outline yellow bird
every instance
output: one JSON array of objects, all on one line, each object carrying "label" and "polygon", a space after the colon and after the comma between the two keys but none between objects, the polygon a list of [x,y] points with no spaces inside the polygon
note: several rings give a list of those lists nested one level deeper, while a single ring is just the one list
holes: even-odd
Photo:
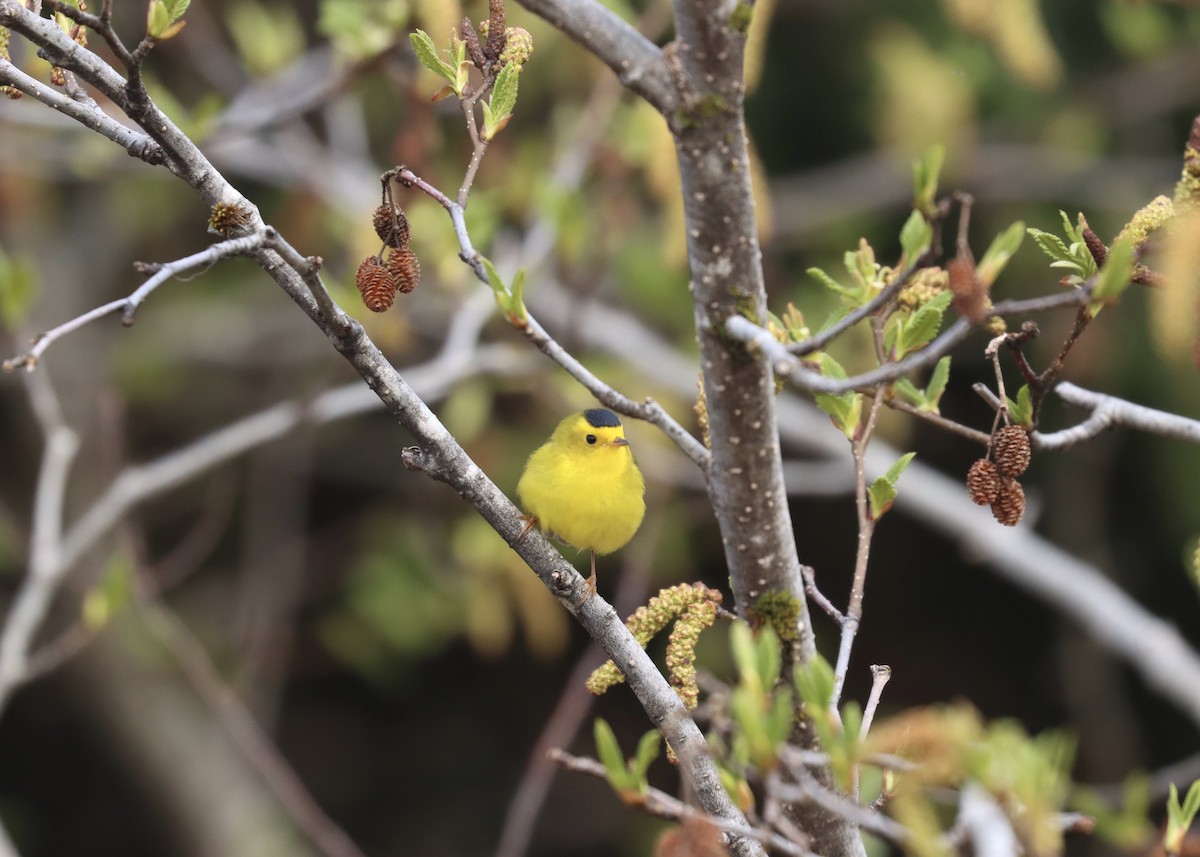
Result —
[{"label": "yellow bird", "polygon": [[591,552],[591,573],[588,582],[593,592],[596,584],[596,556],[612,553],[629,543],[645,515],[644,479],[636,463],[619,417],[609,409],[595,408],[567,416],[557,427],[547,442],[531,454],[517,488],[518,497],[527,515],[526,531],[534,526],[570,545]]}]

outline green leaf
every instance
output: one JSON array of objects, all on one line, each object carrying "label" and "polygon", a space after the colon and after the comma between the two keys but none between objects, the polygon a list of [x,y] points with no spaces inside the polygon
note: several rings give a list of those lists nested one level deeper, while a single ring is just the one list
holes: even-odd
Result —
[{"label": "green leaf", "polygon": [[755,663],[758,680],[762,687],[768,689],[773,688],[779,678],[781,667],[781,648],[774,631],[770,625],[765,625],[758,633],[756,641],[756,652]]},{"label": "green leaf", "polygon": [[886,472],[882,478],[894,485],[915,456],[916,452],[909,452],[899,458]]},{"label": "green leaf", "polygon": [[928,216],[932,216],[936,209],[936,194],[945,154],[945,147],[939,143],[929,148],[919,159],[913,161],[914,207]]},{"label": "green leaf", "polygon": [[519,84],[519,69],[515,64],[509,63],[502,68],[495,80],[489,102],[493,113],[498,117],[504,117],[512,113],[517,100]]},{"label": "green leaf", "polygon": [[81,616],[84,626],[89,630],[95,632],[106,626],[108,622],[132,601],[134,568],[132,557],[125,553],[116,553],[109,557],[99,582],[85,594],[81,607]]},{"label": "green leaf", "polygon": [[897,490],[893,484],[888,482],[882,477],[877,477],[868,489],[868,497],[871,515],[873,520],[879,520],[891,507],[897,494]]},{"label": "green leaf", "polygon": [[807,273],[828,289],[841,296],[856,300],[858,297],[857,293],[844,286],[821,269],[816,267],[807,268]]},{"label": "green leaf", "polygon": [[523,299],[523,295],[526,278],[526,269],[520,268],[515,272],[511,285],[509,306],[506,311],[510,318],[514,317],[522,322],[527,319],[527,311]]},{"label": "green leaf", "polygon": [[190,5],[191,0],[164,0],[167,9],[172,21],[176,20],[184,14]]},{"label": "green leaf", "polygon": [[440,58],[432,39],[424,30],[419,29],[415,32],[410,34],[409,38],[417,57],[421,64],[431,71],[443,77],[452,83],[456,83],[456,70]]},{"label": "green leaf", "polygon": [[897,494],[896,485],[898,478],[914,457],[916,453],[908,453],[896,461],[887,472],[874,480],[868,490],[868,497],[873,520],[879,520],[891,507]]},{"label": "green leaf", "polygon": [[1033,413],[1031,393],[1028,385],[1024,385],[1019,389],[1016,401],[1007,398],[1007,408],[1010,419],[1013,423],[1030,429],[1033,424]]},{"label": "green leaf", "polygon": [[[852,440],[860,423],[862,407],[862,395],[851,391],[839,394],[819,393],[814,396],[814,400],[818,407],[828,415],[839,430]],[[836,360],[826,353],[822,352],[817,356],[822,374],[829,378],[842,379],[847,377],[845,371]]]},{"label": "green leaf", "polygon": [[37,294],[37,279],[35,270],[32,264],[24,259],[10,257],[0,249],[0,324],[10,329],[21,325],[27,318],[34,299]]},{"label": "green leaf", "polygon": [[977,274],[983,283],[990,287],[1019,248],[1023,240],[1026,230],[1025,223],[1017,221],[995,237],[976,267]]},{"label": "green leaf", "polygon": [[639,741],[635,755],[630,767],[631,773],[635,775],[639,781],[644,781],[650,766],[660,753],[660,734],[657,730],[653,729],[645,733]]},{"label": "green leaf", "polygon": [[1128,286],[1133,272],[1134,260],[1134,248],[1131,240],[1127,237],[1117,241],[1111,246],[1104,266],[1100,271],[1092,291],[1094,302],[1092,306],[1094,315],[1103,304],[1114,302]]},{"label": "green leaf", "polygon": [[1193,782],[1181,805],[1175,783],[1170,783],[1167,807],[1168,819],[1163,841],[1167,853],[1174,854],[1180,853],[1188,830],[1191,826],[1200,807],[1200,780]]},{"label": "green leaf", "polygon": [[598,757],[605,769],[606,777],[613,788],[619,792],[631,789],[633,785],[625,759],[612,729],[603,718],[596,718],[594,725],[594,737]]},{"label": "green leaf", "polygon": [[147,34],[157,40],[166,40],[174,36],[182,29],[183,25],[179,20],[189,6],[190,0],[151,0],[147,10]]},{"label": "green leaf", "polygon": [[939,360],[931,374],[929,382],[924,392],[925,399],[928,404],[928,409],[937,414],[939,403],[948,382],[951,357],[947,355]]},{"label": "green leaf", "polygon": [[900,240],[903,264],[914,264],[928,249],[932,241],[932,227],[928,220],[919,211],[914,210],[906,221],[900,232]]},{"label": "green leaf", "polygon": [[1066,244],[1057,235],[1031,227],[1026,230],[1046,255],[1056,262],[1066,261],[1071,262],[1073,258]]},{"label": "green leaf", "polygon": [[818,711],[827,711],[832,702],[835,685],[835,678],[832,666],[819,654],[814,654],[808,663],[794,671],[794,679],[797,691],[803,703]]},{"label": "green leaf", "polygon": [[949,290],[942,292],[921,306],[906,319],[902,320],[896,334],[894,349],[894,357],[898,359],[927,345],[937,334],[941,326],[945,309],[954,297]]},{"label": "green leaf", "polygon": [[893,390],[907,400],[909,403],[922,410],[928,410],[928,403],[925,392],[920,390],[907,378],[901,378],[893,383]]},{"label": "green leaf", "polygon": [[757,665],[758,658],[752,632],[748,624],[739,621],[734,623],[730,630],[730,644],[735,666],[744,684],[748,678],[757,679],[758,675]]}]

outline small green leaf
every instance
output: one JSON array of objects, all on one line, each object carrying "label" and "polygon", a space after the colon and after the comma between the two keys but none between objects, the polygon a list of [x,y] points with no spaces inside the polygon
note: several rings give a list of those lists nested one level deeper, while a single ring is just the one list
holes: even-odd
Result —
[{"label": "small green leaf", "polygon": [[929,248],[932,240],[932,227],[927,219],[919,211],[914,210],[906,221],[900,232],[903,264],[913,265]]},{"label": "small green leaf", "polygon": [[1028,428],[1032,428],[1033,422],[1033,411],[1031,393],[1028,385],[1024,385],[1019,389],[1016,401],[1007,398],[1007,408],[1010,419],[1015,424]]},{"label": "small green leaf", "polygon": [[835,685],[835,679],[832,667],[820,654],[814,654],[809,662],[794,671],[794,679],[797,691],[802,701],[808,706],[817,711],[827,711],[832,702]]},{"label": "small green leaf", "polygon": [[660,753],[660,734],[657,730],[653,729],[644,734],[639,741],[635,755],[630,768],[632,774],[636,776],[639,781],[645,781],[650,766]]},{"label": "small green leaf", "polygon": [[131,557],[123,552],[112,555],[107,562],[100,580],[85,594],[81,607],[81,616],[83,624],[89,631],[100,631],[116,615],[131,602],[133,591],[133,562]]},{"label": "small green leaf", "polygon": [[893,390],[899,394],[911,404],[921,410],[928,410],[927,406],[928,402],[925,392],[920,390],[907,378],[901,378],[893,383]]},{"label": "small green leaf", "polygon": [[1114,302],[1130,283],[1134,262],[1134,249],[1130,238],[1121,238],[1111,246],[1104,266],[1100,271],[1092,291],[1094,315],[1102,304]]},{"label": "small green leaf", "polygon": [[749,678],[758,679],[757,665],[758,660],[752,632],[748,624],[739,621],[734,623],[730,630],[730,644],[735,666],[743,682]]},{"label": "small green leaf", "polygon": [[514,275],[511,286],[510,305],[507,311],[509,315],[523,322],[527,319],[527,311],[523,299],[523,295],[526,278],[526,269],[520,267]]},{"label": "small green leaf", "polygon": [[0,324],[10,329],[16,327],[25,321],[37,292],[37,277],[33,265],[25,259],[10,257],[0,249]]},{"label": "small green leaf", "polygon": [[191,0],[164,0],[167,9],[172,21],[176,20],[182,16],[187,10],[190,4]]},{"label": "small green leaf", "polygon": [[432,39],[424,30],[419,29],[415,32],[410,34],[409,38],[417,57],[421,64],[431,71],[447,79],[452,84],[456,84],[456,70],[440,58]]},{"label": "small green leaf", "polygon": [[1181,805],[1177,788],[1173,782],[1169,786],[1169,795],[1167,805],[1168,820],[1163,840],[1164,847],[1168,854],[1180,854],[1187,833],[1200,809],[1200,780],[1193,782]]},{"label": "small green leaf", "polygon": [[868,489],[868,497],[871,515],[873,520],[879,520],[891,507],[897,494],[895,486],[887,481],[882,477],[877,477]]},{"label": "small green leaf", "polygon": [[939,404],[948,382],[951,357],[947,355],[939,360],[931,374],[929,382],[924,392],[925,399],[928,404],[927,409],[937,413]]},{"label": "small green leaf", "polygon": [[[836,427],[849,438],[853,438],[858,428],[862,409],[862,395],[851,391],[839,394],[819,393],[814,396],[814,400],[818,407],[830,417]],[[822,351],[818,356],[822,376],[837,379],[847,378],[846,372],[834,358]]]},{"label": "small green leaf", "polygon": [[882,478],[894,485],[915,456],[916,452],[909,452],[899,458],[886,472]]},{"label": "small green leaf", "polygon": [[627,764],[613,731],[607,722],[602,718],[596,718],[594,725],[594,738],[596,745],[598,757],[605,769],[607,779],[614,790],[620,792],[629,790],[632,784]]},{"label": "small green leaf", "polygon": [[945,309],[953,298],[952,293],[948,290],[940,293],[934,298],[922,305],[906,319],[902,320],[896,334],[895,343],[893,347],[895,359],[899,359],[908,354],[925,346],[937,335],[942,323]]},{"label": "small green leaf", "polygon": [[774,631],[770,625],[765,625],[758,633],[756,641],[756,668],[758,680],[762,687],[768,689],[773,688],[779,678],[781,667],[781,648]]},{"label": "small green leaf", "polygon": [[1025,223],[1018,221],[1011,225],[994,239],[977,265],[976,270],[978,276],[985,285],[990,287],[1019,248],[1023,240],[1026,230]]},{"label": "small green leaf", "polygon": [[1071,262],[1073,258],[1064,242],[1057,235],[1031,227],[1026,230],[1046,255],[1056,262],[1066,261]]},{"label": "small green leaf", "polygon": [[897,494],[896,485],[898,478],[914,457],[916,453],[907,453],[894,463],[892,467],[884,474],[874,480],[868,490],[868,497],[873,520],[879,520],[891,507]]},{"label": "small green leaf", "polygon": [[503,117],[509,115],[513,112],[517,100],[519,84],[519,69],[515,64],[509,63],[502,68],[495,80],[489,101],[493,113],[498,117]]},{"label": "small green leaf", "polygon": [[821,269],[816,267],[807,268],[807,273],[828,289],[841,296],[856,300],[858,296],[857,293],[844,286]]},{"label": "small green leaf", "polygon": [[928,149],[921,157],[913,162],[914,207],[930,218],[936,211],[936,195],[945,153],[944,145],[938,144]]}]

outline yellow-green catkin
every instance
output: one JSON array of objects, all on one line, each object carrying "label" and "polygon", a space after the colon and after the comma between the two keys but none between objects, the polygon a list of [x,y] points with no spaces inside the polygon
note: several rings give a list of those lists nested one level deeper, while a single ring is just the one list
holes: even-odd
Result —
[{"label": "yellow-green catkin", "polygon": [[[722,599],[721,593],[706,587],[699,583],[691,584],[684,583],[663,590],[626,620],[626,626],[643,649],[655,635],[674,620],[682,621],[687,625],[703,622],[705,607],[698,608],[697,613],[689,619],[683,619],[693,605],[711,604],[714,620],[717,607]],[[609,660],[593,672],[586,683],[587,690],[595,695],[599,695],[625,679],[613,661]],[[675,652],[677,660],[682,658],[682,648],[692,631],[685,629]],[[698,637],[701,627],[697,627],[694,634]],[[694,661],[694,650],[691,655]]]}]

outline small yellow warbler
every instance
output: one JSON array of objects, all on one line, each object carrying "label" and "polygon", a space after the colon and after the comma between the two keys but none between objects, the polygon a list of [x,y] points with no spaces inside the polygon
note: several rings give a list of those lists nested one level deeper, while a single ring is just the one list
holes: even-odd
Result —
[{"label": "small yellow warbler", "polygon": [[596,577],[596,555],[612,553],[628,543],[642,522],[645,511],[643,477],[635,461],[618,415],[609,410],[596,407],[567,417],[557,427],[547,442],[531,455],[516,489],[527,515],[527,529],[535,525],[562,541],[591,553],[591,574],[587,582],[594,592]]}]

